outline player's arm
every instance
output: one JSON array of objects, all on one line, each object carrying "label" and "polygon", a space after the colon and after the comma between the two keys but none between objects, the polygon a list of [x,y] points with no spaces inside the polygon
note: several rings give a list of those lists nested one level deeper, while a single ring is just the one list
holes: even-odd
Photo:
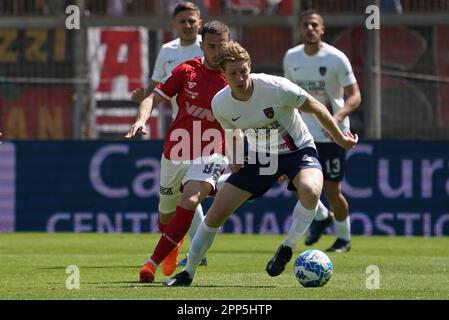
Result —
[{"label": "player's arm", "polygon": [[300,111],[313,114],[317,119],[321,125],[329,134],[334,140],[338,144],[342,147],[346,149],[350,149],[356,145],[358,140],[357,134],[353,135],[353,134],[349,132],[345,134],[342,133],[337,124],[330,113],[324,105],[310,95],[307,95],[307,98],[300,108]]},{"label": "player's arm", "polygon": [[164,99],[161,95],[154,91],[142,101],[139,107],[137,117],[135,123],[131,127],[127,134],[126,133],[125,138],[130,138],[134,137],[137,133],[148,134],[145,128],[146,123],[150,117],[153,109],[155,107]]},{"label": "player's arm", "polygon": [[334,114],[334,118],[339,122],[343,121],[344,118],[348,116],[358,108],[361,102],[361,95],[359,87],[357,83],[355,83],[344,87],[344,91],[347,98],[346,98],[344,107]]},{"label": "player's arm", "polygon": [[145,123],[149,118],[154,107],[158,106],[163,99],[169,100],[180,91],[189,71],[187,66],[185,64],[181,64],[174,69],[171,74],[161,81],[161,83],[155,88],[151,94],[142,101],[139,107],[137,118],[135,122],[125,137],[129,138],[133,137],[137,133],[141,133],[146,134],[145,129]]},{"label": "player's arm", "polygon": [[154,91],[155,87],[160,83],[153,80],[151,80],[149,85],[146,89],[144,88],[135,89],[132,93],[131,98],[132,101],[139,104]]},{"label": "player's arm", "polygon": [[136,103],[140,104],[147,97],[153,92],[156,87],[161,81],[161,80],[168,75],[164,69],[164,58],[163,60],[164,52],[164,48],[162,48],[157,55],[153,70],[153,74],[148,87],[146,88],[141,88],[134,90],[131,96],[131,100]]},{"label": "player's arm", "polygon": [[361,96],[359,87],[357,81],[353,72],[351,64],[348,58],[343,53],[336,55],[336,69],[338,80],[341,85],[344,89],[344,92],[346,97],[344,107],[334,114],[334,118],[339,124],[346,117],[348,116],[358,108],[361,102]]},{"label": "player's arm", "polygon": [[291,81],[293,81],[293,78],[290,72],[291,71],[289,66],[287,62],[287,54],[285,54],[283,59],[283,63],[284,77]]}]

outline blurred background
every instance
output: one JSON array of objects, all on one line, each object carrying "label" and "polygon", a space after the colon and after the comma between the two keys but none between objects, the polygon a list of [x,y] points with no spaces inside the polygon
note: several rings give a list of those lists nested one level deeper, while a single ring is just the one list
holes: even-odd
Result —
[{"label": "blurred background", "polygon": [[[149,122],[151,134],[140,138],[147,141],[125,141],[124,136],[135,119],[138,105],[130,101],[131,91],[148,85],[157,54],[162,44],[178,37],[172,30],[172,12],[178,1],[143,0],[0,0],[0,131],[3,135],[0,147],[0,231],[157,232],[157,209],[162,138],[171,120],[169,106],[155,109]],[[201,7],[203,23],[217,18],[230,25],[233,38],[242,44],[251,54],[253,71],[283,75],[282,59],[288,49],[300,43],[298,28],[300,12],[312,8],[322,12],[326,28],[323,40],[335,46],[348,56],[361,89],[362,105],[351,117],[352,129],[362,137],[357,148],[348,152],[346,177],[342,188],[350,203],[352,229],[354,234],[407,235],[441,236],[449,233],[449,0],[192,0]],[[243,206],[225,224],[224,232],[278,234],[286,231],[295,201],[284,185],[276,186],[255,203]],[[373,4],[380,8],[381,29],[368,31],[366,7]],[[79,9],[79,16],[73,11],[65,12],[73,4]]]},{"label": "blurred background", "polygon": [[[0,127],[5,139],[121,139],[135,117],[137,106],[129,101],[131,91],[148,83],[157,53],[162,44],[176,37],[171,28],[171,12],[179,1],[145,0],[0,0]],[[299,12],[311,8],[319,10],[324,16],[326,28],[324,40],[342,50],[350,59],[362,92],[362,106],[351,116],[353,129],[364,138],[383,139],[449,139],[449,0],[284,0],[202,0],[194,2],[201,7],[203,22],[215,19],[222,20],[232,27],[232,36],[247,48],[253,59],[253,71],[282,75],[282,59],[285,52],[300,42],[297,25]],[[149,139],[160,139],[170,122],[169,110],[161,108],[154,113],[150,123],[152,133]],[[365,7],[376,2],[381,11],[381,28],[378,32],[367,30]],[[80,30],[66,30],[66,7],[73,4],[80,8]],[[127,46],[127,57],[121,59],[119,51]],[[120,28],[129,32],[119,35],[112,33]]]}]

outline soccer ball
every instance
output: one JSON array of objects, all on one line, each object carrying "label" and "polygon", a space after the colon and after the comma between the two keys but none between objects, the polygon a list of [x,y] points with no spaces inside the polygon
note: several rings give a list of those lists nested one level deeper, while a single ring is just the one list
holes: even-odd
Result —
[{"label": "soccer ball", "polygon": [[333,271],[333,263],[326,254],[319,250],[312,249],[302,252],[297,258],[294,264],[294,272],[295,276],[299,283],[305,287],[320,287],[325,285],[330,279],[332,275]]}]

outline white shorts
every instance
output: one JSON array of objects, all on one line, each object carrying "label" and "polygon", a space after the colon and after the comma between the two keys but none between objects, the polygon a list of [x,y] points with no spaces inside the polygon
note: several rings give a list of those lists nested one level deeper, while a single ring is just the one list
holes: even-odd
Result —
[{"label": "white shorts", "polygon": [[162,154],[161,161],[160,183],[159,202],[159,212],[163,214],[168,214],[174,212],[181,199],[181,186],[191,180],[200,181],[204,181],[210,183],[215,190],[216,188],[217,182],[223,172],[228,165],[228,161],[225,156],[218,154],[213,154],[212,156],[204,157],[200,163],[194,163],[198,161],[189,164],[183,163],[179,163],[173,162],[167,159]]}]

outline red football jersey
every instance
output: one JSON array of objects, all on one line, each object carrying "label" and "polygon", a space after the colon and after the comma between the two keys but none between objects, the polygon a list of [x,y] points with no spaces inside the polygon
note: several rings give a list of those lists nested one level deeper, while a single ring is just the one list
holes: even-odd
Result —
[{"label": "red football jersey", "polygon": [[163,148],[163,154],[167,159],[176,160],[192,160],[202,156],[208,156],[214,153],[219,153],[224,154],[224,133],[222,127],[213,115],[211,108],[211,102],[215,94],[226,86],[227,84],[223,75],[219,70],[213,70],[207,69],[203,63],[203,58],[196,58],[184,62],[177,66],[168,77],[161,82],[155,89],[156,92],[168,100],[177,95],[176,100],[179,110],[176,117],[167,131]]}]

